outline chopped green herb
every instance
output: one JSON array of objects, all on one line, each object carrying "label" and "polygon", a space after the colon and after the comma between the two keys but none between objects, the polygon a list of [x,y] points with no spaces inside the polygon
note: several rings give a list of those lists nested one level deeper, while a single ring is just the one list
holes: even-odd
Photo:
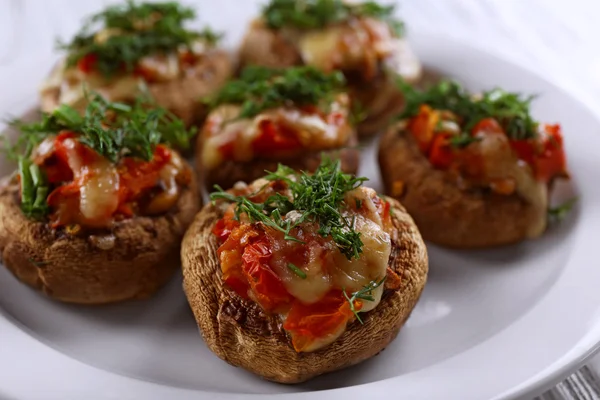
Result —
[{"label": "chopped green herb", "polygon": [[548,216],[558,221],[563,220],[566,216],[572,209],[578,200],[578,197],[574,197],[555,207],[548,209]]},{"label": "chopped green herb", "polygon": [[426,104],[435,109],[450,111],[458,117],[461,128],[461,138],[456,140],[454,144],[459,147],[465,146],[472,142],[471,131],[477,123],[486,118],[495,118],[510,138],[517,140],[536,138],[538,124],[530,114],[530,104],[534,97],[533,96],[522,98],[520,94],[507,92],[498,88],[483,92],[481,98],[475,98],[464,89],[459,83],[449,80],[443,81],[425,91],[419,91],[398,77],[397,84],[405,96],[406,104],[404,112],[398,117],[402,119],[412,117],[418,114],[420,105]]},{"label": "chopped green herb", "polygon": [[360,291],[353,292],[350,297],[345,290],[343,292],[344,296],[349,303],[351,311],[353,312],[357,319],[361,324],[364,324],[362,320],[359,315],[360,310],[356,310],[355,305],[355,300],[375,301],[373,295],[373,291],[379,287],[383,284],[387,276],[384,276],[381,280],[377,281],[374,280],[359,290]]},{"label": "chopped green herb", "polygon": [[466,147],[475,142],[477,142],[481,140],[480,138],[471,136],[461,135],[460,135],[452,137],[449,141],[451,146],[455,147],[456,148],[462,148]]},{"label": "chopped green herb", "polygon": [[368,112],[366,108],[359,102],[355,100],[352,104],[350,112],[350,120],[351,124],[355,126],[365,121],[368,117]]},{"label": "chopped green herb", "polygon": [[287,263],[289,264],[287,265],[289,269],[302,279],[306,279],[307,277],[306,273],[303,271],[298,267],[291,263]]},{"label": "chopped green herb", "polygon": [[[255,203],[242,196],[235,196],[224,191],[219,187],[215,187],[218,191],[211,194],[211,200],[223,199],[236,204],[236,218],[245,213],[254,222],[260,222],[266,226],[284,233],[286,240],[301,241],[293,236],[293,229],[303,223],[316,223],[319,227],[318,233],[323,237],[330,236],[337,245],[340,251],[349,259],[358,258],[362,250],[363,243],[358,232],[354,228],[354,219],[346,218],[341,212],[346,205],[344,199],[345,193],[360,186],[367,178],[357,178],[341,172],[339,160],[335,161],[325,159],[313,174],[308,174],[304,172],[296,172],[288,167],[280,165],[276,171],[268,174],[265,178],[270,181],[281,181],[287,184],[291,192],[291,199],[281,194],[272,195],[263,203]],[[282,217],[292,210],[298,211],[299,217],[292,219],[286,219]]]},{"label": "chopped green herb", "polygon": [[195,18],[195,13],[193,9],[182,6],[175,2],[151,3],[136,3],[130,0],[122,4],[110,6],[103,11],[91,16],[70,43],[59,43],[57,47],[68,52],[67,66],[75,66],[81,60],[88,56],[94,56],[95,69],[107,76],[124,70],[131,73],[140,59],[151,54],[172,52],[182,47],[189,47],[195,40],[204,39],[208,44],[213,44],[219,40],[220,36],[209,29],[198,32],[189,30],[184,27],[184,23]]},{"label": "chopped green herb", "polygon": [[11,121],[11,125],[21,132],[15,144],[4,147],[10,158],[29,157],[35,146],[47,137],[65,130],[79,133],[79,141],[115,163],[122,157],[137,157],[148,161],[152,158],[155,146],[160,143],[164,143],[181,148],[187,148],[195,130],[186,129],[183,122],[172,113],[153,104],[149,99],[141,97],[131,106],[107,101],[97,94],[90,94],[88,98],[88,105],[84,115],[80,116],[76,110],[66,105],[62,105],[52,113],[44,113],[40,122],[28,124],[18,120]]},{"label": "chopped green herb", "polygon": [[263,9],[262,14],[267,26],[272,29],[280,29],[284,27],[292,27],[303,30],[323,28],[330,25],[344,22],[354,18],[367,17],[381,20],[387,23],[394,35],[401,37],[404,33],[404,24],[394,17],[395,5],[384,6],[372,1],[366,1],[359,3],[352,3],[341,0],[271,0]]},{"label": "chopped green herb", "polygon": [[225,85],[217,95],[206,101],[212,109],[223,104],[241,104],[240,118],[251,118],[266,110],[286,105],[304,106],[309,105],[316,106],[321,105],[325,107],[329,106],[335,95],[341,91],[345,83],[343,75],[338,72],[328,74],[310,66],[295,67],[286,69],[271,69],[263,67],[254,66],[244,69],[239,79],[232,81]]},{"label": "chopped green herb", "polygon": [[358,199],[355,199],[356,207],[357,209],[361,209],[362,207],[362,200]]},{"label": "chopped green herb", "polygon": [[21,156],[18,160],[18,170],[20,178],[21,194],[21,209],[27,218],[39,219],[46,215],[49,210],[46,200],[49,192],[49,189],[46,183],[46,179],[42,172],[37,165],[27,158]]}]

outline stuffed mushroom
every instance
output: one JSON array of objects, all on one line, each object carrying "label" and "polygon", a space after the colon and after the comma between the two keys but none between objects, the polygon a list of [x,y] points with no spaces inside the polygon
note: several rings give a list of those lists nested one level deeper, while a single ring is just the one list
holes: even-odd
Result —
[{"label": "stuffed mushroom", "polygon": [[298,65],[311,65],[326,71],[340,70],[346,75],[356,109],[361,109],[364,118],[358,128],[359,134],[369,135],[378,132],[387,125],[392,117],[402,110],[404,102],[402,95],[393,84],[396,75],[400,75],[407,81],[416,83],[421,77],[421,65],[403,36],[403,24],[393,18],[394,7],[380,5],[372,1],[360,2],[346,2],[342,0],[271,0],[263,9],[261,14],[249,27],[240,50],[240,63],[247,65],[254,64],[280,68]]},{"label": "stuffed mushroom", "polygon": [[194,18],[194,11],[174,3],[128,3],[112,6],[97,14],[93,15],[71,42],[59,47],[68,54],[51,72],[40,90],[42,111],[51,112],[63,103],[81,111],[85,109],[86,99],[85,90],[94,90],[110,101],[128,102],[133,100],[142,92],[148,92],[158,105],[173,112],[189,125],[203,118],[204,110],[199,99],[216,91],[230,76],[233,71],[233,64],[229,54],[217,47],[219,35],[207,28],[202,31],[193,31],[185,28],[184,23]]},{"label": "stuffed mushroom", "polygon": [[524,98],[519,94],[506,92],[497,88],[475,96],[470,95],[456,82],[444,81],[423,92],[416,91],[408,85],[402,85],[408,104],[398,123],[389,129],[381,141],[379,155],[382,176],[388,193],[402,202],[414,219],[425,239],[441,245],[469,248],[502,245],[540,236],[547,229],[549,196],[554,181],[559,178],[568,178],[562,135],[560,125],[539,123],[532,118],[529,109],[531,98]]},{"label": "stuffed mushroom", "polygon": [[204,339],[211,350],[228,363],[244,368],[269,380],[285,383],[302,382],[318,375],[357,364],[379,353],[393,340],[417,303],[426,281],[428,262],[426,248],[412,219],[398,202],[361,185],[364,179],[342,174],[338,162],[326,161],[313,174],[299,173],[282,166],[275,172],[250,184],[239,184],[229,191],[212,193],[213,202],[203,208],[186,234],[182,249],[184,289]]},{"label": "stuffed mushroom", "polygon": [[210,189],[216,184],[228,188],[238,181],[250,182],[264,175],[265,171],[275,171],[279,162],[299,170],[314,171],[318,166],[322,157],[340,158],[343,172],[356,173],[359,162],[359,152],[351,114],[348,95],[344,91],[344,78],[339,72],[328,74],[311,67],[295,67],[283,70],[260,67],[249,67],[242,72],[240,79],[229,82],[216,96],[209,100],[210,113],[197,140],[197,169]]},{"label": "stuffed mushroom", "polygon": [[193,171],[170,145],[178,136],[182,142],[190,136],[182,122],[163,109],[148,110],[142,100],[131,105],[109,102],[94,94],[89,100],[85,115],[81,117],[73,107],[63,105],[34,124],[15,123],[21,134],[9,153],[18,159],[18,172],[6,180],[0,190],[0,252],[4,266],[21,281],[60,301],[83,304],[101,304],[148,297],[157,291],[179,269],[179,252],[183,235],[200,206]]}]

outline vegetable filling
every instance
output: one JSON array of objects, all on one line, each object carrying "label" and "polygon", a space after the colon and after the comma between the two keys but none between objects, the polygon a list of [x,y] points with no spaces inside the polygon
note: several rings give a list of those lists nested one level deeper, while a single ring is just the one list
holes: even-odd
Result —
[{"label": "vegetable filling", "polygon": [[349,98],[343,91],[344,77],[338,73],[328,74],[311,67],[299,67],[282,70],[259,67],[245,68],[240,78],[229,83],[213,98],[208,100],[211,110],[202,132],[203,141],[202,160],[207,169],[214,168],[227,160],[246,162],[256,158],[271,159],[300,157],[307,151],[318,151],[343,147],[349,141],[353,131],[349,121]]},{"label": "vegetable filling", "polygon": [[90,99],[85,115],[81,116],[71,107],[63,105],[51,114],[44,114],[40,122],[28,124],[16,120],[12,123],[21,133],[16,143],[7,149],[10,157],[17,160],[19,164],[20,201],[22,210],[28,218],[48,221],[53,228],[67,227],[76,232],[80,227],[95,228],[109,228],[113,222],[139,215],[154,215],[164,213],[174,207],[183,188],[191,183],[191,171],[179,155],[167,146],[174,144],[186,146],[193,132],[185,129],[181,120],[161,108],[149,109],[150,104],[144,99],[139,99],[133,106],[109,102],[94,94]]},{"label": "vegetable filling", "polygon": [[339,162],[326,161],[312,174],[298,173],[281,165],[277,171],[249,185],[239,185],[227,192],[215,192],[211,196],[224,210],[224,215],[216,224],[213,231],[221,243],[218,251],[224,283],[241,297],[254,301],[268,313],[278,315],[291,338],[293,346],[297,352],[310,352],[326,346],[338,338],[352,321],[364,322],[359,314],[374,309],[381,299],[385,281],[398,283],[400,279],[388,266],[391,249],[392,224],[389,203],[381,198],[371,189],[360,186],[365,178],[355,178],[340,172]]},{"label": "vegetable filling", "polygon": [[483,187],[501,195],[510,195],[516,192],[531,192],[530,188],[551,183],[555,178],[568,177],[561,129],[559,125],[541,124],[531,118],[529,108],[532,98],[523,98],[519,95],[498,89],[484,92],[479,96],[470,95],[456,82],[444,81],[424,92],[419,92],[400,80],[399,85],[405,95],[407,104],[401,118],[406,129],[413,137],[420,150],[434,167],[454,173],[460,185],[466,187]]}]

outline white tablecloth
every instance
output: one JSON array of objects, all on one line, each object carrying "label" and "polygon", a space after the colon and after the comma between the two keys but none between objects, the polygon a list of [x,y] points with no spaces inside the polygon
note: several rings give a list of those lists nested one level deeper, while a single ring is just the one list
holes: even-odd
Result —
[{"label": "white tablecloth", "polygon": [[[400,0],[401,15],[407,23],[409,31],[427,31],[452,37],[498,54],[538,73],[575,95],[600,116],[600,21],[600,0]],[[2,83],[15,77],[10,73],[17,68],[26,68],[32,72],[28,79],[41,78],[47,71],[49,65],[36,65],[35,61],[46,59],[52,54],[56,36],[67,38],[76,31],[83,16],[102,7],[107,0],[0,0],[0,89],[7,86]],[[18,94],[0,93],[0,110],[5,110],[16,97],[23,100]],[[600,357],[590,363],[596,371],[600,370]],[[246,0],[239,0],[240,6]]]}]

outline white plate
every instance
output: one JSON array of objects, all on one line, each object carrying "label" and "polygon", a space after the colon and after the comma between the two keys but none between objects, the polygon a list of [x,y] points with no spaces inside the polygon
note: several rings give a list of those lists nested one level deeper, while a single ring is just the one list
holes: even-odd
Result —
[{"label": "white plate", "polygon": [[[411,39],[417,52],[424,62],[464,82],[473,91],[500,85],[506,89],[540,94],[533,107],[534,116],[543,121],[562,123],[573,182],[559,186],[556,197],[564,199],[576,193],[581,197],[577,207],[564,223],[550,229],[542,239],[491,251],[451,251],[430,246],[430,274],[428,284],[416,309],[397,339],[381,354],[356,367],[321,377],[302,385],[286,386],[267,382],[218,360],[203,344],[181,289],[180,276],[150,301],[102,307],[78,307],[54,303],[22,285],[2,268],[0,279],[0,397],[23,399],[244,399],[260,399],[266,394],[283,394],[282,399],[341,400],[351,398],[377,398],[385,394],[404,399],[509,399],[536,394],[563,378],[597,350],[600,339],[600,269],[597,262],[595,234],[600,226],[600,187],[596,182],[600,144],[599,123],[581,103],[530,72],[484,52],[446,39],[413,33]],[[51,60],[38,60],[1,79],[2,94],[0,114],[18,114],[36,105],[35,88]],[[215,25],[220,28],[232,27],[231,40],[236,40],[254,8],[246,2],[220,0]],[[372,146],[365,151],[362,173],[372,178],[371,185],[381,188]],[[6,163],[2,162],[0,172],[9,173]]]}]

